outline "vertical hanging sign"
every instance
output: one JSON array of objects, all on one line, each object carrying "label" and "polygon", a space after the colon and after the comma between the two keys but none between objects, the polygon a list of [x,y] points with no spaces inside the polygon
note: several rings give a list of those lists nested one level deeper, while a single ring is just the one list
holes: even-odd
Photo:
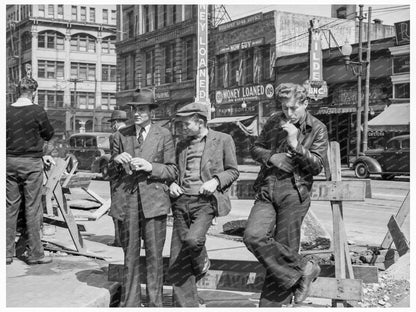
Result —
[{"label": "vertical hanging sign", "polygon": [[310,36],[310,47],[309,51],[310,55],[310,72],[309,79],[306,83],[308,90],[308,96],[314,100],[321,99],[328,96],[327,84],[323,79],[323,70],[321,38],[321,34],[320,30],[317,26],[317,22],[314,20],[311,21]]},{"label": "vertical hanging sign", "polygon": [[209,97],[209,90],[208,67],[208,14],[207,10],[209,5],[198,5],[198,12],[197,51],[197,65],[196,88],[196,94],[195,101],[200,102],[206,103],[208,105],[210,104]]}]

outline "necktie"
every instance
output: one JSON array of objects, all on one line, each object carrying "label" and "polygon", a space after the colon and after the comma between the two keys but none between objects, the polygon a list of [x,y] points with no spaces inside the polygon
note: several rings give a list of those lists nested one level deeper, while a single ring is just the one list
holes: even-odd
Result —
[{"label": "necktie", "polygon": [[137,139],[139,146],[141,146],[144,140],[143,134],[145,130],[143,127],[141,127]]}]

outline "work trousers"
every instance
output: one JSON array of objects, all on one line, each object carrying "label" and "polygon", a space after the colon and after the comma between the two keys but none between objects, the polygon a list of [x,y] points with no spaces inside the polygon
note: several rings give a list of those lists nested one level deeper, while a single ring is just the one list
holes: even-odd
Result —
[{"label": "work trousers", "polygon": [[213,197],[199,196],[183,195],[172,202],[172,209],[174,218],[170,257],[170,264],[168,277],[173,287],[173,306],[178,307],[199,307],[198,297],[196,284],[198,277],[202,272],[208,257],[205,246],[206,234],[215,216]]},{"label": "work trousers", "polygon": [[309,195],[302,203],[292,177],[286,175],[282,177],[275,175],[269,175],[257,193],[255,202],[250,213],[244,235],[244,242],[247,247],[266,268],[266,274],[260,300],[260,307],[279,307],[285,304],[289,304],[294,292],[294,286],[302,275],[303,261],[299,254],[301,228],[302,222],[310,206],[310,200]]},{"label": "work trousers", "polygon": [[17,219],[22,200],[24,199],[24,213],[26,221],[26,230],[28,250],[28,260],[37,260],[44,257],[44,251],[40,234],[43,217],[43,211],[41,203],[43,176],[43,162],[41,158],[23,157],[6,157],[6,225],[7,229],[6,238],[6,257],[13,257],[15,253],[15,243]]},{"label": "work trousers", "polygon": [[166,225],[167,215],[158,216],[153,218],[144,218],[140,200],[138,200],[138,209],[130,209],[127,217],[122,221],[118,220],[118,228],[121,245],[124,252],[124,270],[122,288],[121,307],[141,307],[141,295],[140,272],[143,270],[140,265],[140,258],[141,240],[142,236],[145,245],[146,263],[146,293],[149,307],[163,307],[163,248],[166,236]]}]

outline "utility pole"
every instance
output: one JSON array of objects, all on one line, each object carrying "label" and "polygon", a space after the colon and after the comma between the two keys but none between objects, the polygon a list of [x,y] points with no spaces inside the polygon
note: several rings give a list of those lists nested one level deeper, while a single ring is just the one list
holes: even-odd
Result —
[{"label": "utility pole", "polygon": [[371,17],[372,9],[370,6],[368,9],[368,16],[367,41],[366,64],[365,88],[365,93],[364,114],[363,137],[363,152],[366,152],[368,147],[368,121],[369,105],[370,71],[371,46]]},{"label": "utility pole", "polygon": [[73,118],[73,133],[77,132],[76,131],[76,118],[77,100],[77,83],[82,82],[83,80],[76,78],[71,78],[70,81],[74,83],[74,107],[72,108]]},{"label": "utility pole", "polygon": [[[360,153],[361,139],[361,118],[362,100],[362,96],[361,92],[362,88],[362,70],[360,69],[358,76],[357,85],[358,83],[357,94],[357,114],[356,137],[356,155],[358,159]],[[364,19],[363,14],[363,5],[359,5],[359,17],[358,15],[359,23],[359,47],[358,51],[359,63],[363,64],[362,63],[362,20]]]}]

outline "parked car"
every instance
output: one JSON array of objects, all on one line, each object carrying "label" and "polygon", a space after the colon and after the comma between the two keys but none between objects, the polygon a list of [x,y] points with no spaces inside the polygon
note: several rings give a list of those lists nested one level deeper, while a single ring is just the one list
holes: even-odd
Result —
[{"label": "parked car", "polygon": [[364,155],[360,156],[354,161],[353,166],[354,171],[357,178],[368,178],[372,174],[381,174],[382,179],[392,179],[397,175],[410,175],[410,135],[402,135],[391,138],[387,143],[385,147],[380,149],[367,150]]},{"label": "parked car", "polygon": [[69,152],[73,158],[75,158],[78,163],[78,169],[83,170],[90,170],[94,172],[102,173],[103,177],[106,177],[108,173],[108,164],[111,154],[109,138],[112,133],[96,132],[91,132],[89,133],[79,133],[71,135],[69,139]]}]

